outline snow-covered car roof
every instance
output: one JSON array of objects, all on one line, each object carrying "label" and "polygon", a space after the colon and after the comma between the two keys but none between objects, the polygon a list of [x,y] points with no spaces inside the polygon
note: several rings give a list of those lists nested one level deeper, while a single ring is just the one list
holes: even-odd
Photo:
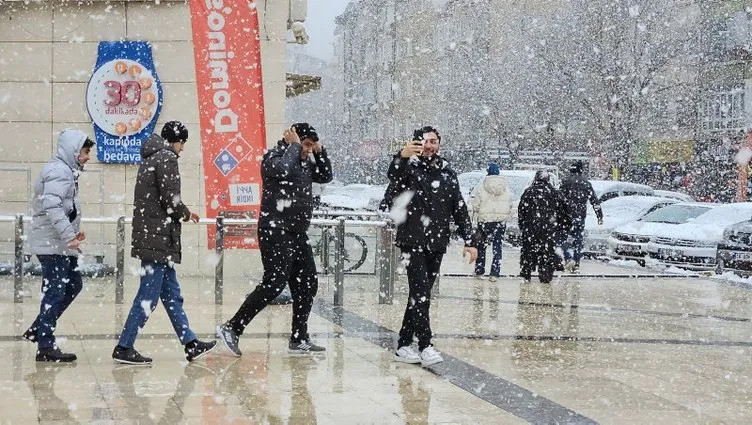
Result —
[{"label": "snow-covered car roof", "polygon": [[678,200],[684,202],[695,202],[695,199],[691,196],[687,194],[679,192],[674,191],[658,190],[654,190],[654,195],[660,197]]},{"label": "snow-covered car roof", "polygon": [[[645,215],[649,210],[657,205],[668,205],[678,202],[677,200],[654,196],[643,196],[635,195],[612,198],[600,204],[604,215],[604,225],[600,227],[606,229],[613,228],[619,225],[636,220]],[[594,214],[588,214],[586,218],[586,228],[595,228],[597,221]]]},{"label": "snow-covered car roof", "polygon": [[599,198],[605,193],[617,191],[622,192],[635,192],[650,195],[654,194],[654,190],[649,186],[641,184],[623,181],[605,180],[589,180]]},{"label": "snow-covered car roof", "polygon": [[375,211],[383,198],[387,185],[350,184],[345,186],[325,187],[321,196],[321,201],[322,205],[332,208],[339,208],[353,210],[368,210]]}]

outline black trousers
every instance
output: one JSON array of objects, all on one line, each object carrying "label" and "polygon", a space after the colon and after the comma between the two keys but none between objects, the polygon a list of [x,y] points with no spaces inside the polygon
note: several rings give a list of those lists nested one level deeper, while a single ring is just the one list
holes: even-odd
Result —
[{"label": "black trousers", "polygon": [[291,341],[309,340],[307,324],[313,301],[318,289],[318,278],[312,250],[306,234],[293,233],[278,229],[258,229],[259,245],[264,271],[263,280],[245,300],[235,315],[228,323],[238,335],[242,335],[245,328],[257,314],[282,292],[285,286],[289,284],[293,300],[293,311]]},{"label": "black trousers", "polygon": [[521,269],[520,276],[529,281],[532,272],[537,268],[540,282],[545,283],[549,283],[553,280],[554,270],[558,261],[558,257],[555,251],[555,240],[528,240],[523,234],[523,241],[521,250],[520,265]]},{"label": "black trousers", "polygon": [[406,264],[409,288],[409,294],[406,308],[399,336],[398,347],[409,346],[413,340],[413,336],[417,336],[420,350],[430,346],[432,334],[429,313],[430,307],[431,291],[439,272],[442,260],[444,254],[415,247],[402,247],[402,257]]}]

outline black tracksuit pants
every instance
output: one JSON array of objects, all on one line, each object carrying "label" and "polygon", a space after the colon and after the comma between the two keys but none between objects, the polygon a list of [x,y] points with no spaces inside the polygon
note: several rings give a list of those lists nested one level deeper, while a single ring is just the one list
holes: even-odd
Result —
[{"label": "black tracksuit pants", "polygon": [[307,324],[313,301],[318,289],[318,278],[312,250],[306,234],[293,233],[279,229],[258,229],[259,245],[264,271],[263,280],[245,300],[237,312],[228,324],[238,335],[242,335],[245,328],[257,314],[282,292],[285,286],[289,284],[293,300],[293,311],[291,341],[309,340]]},{"label": "black tracksuit pants", "polygon": [[554,272],[556,265],[559,260],[554,247],[556,242],[552,239],[540,240],[529,240],[523,236],[523,241],[521,250],[520,265],[521,267],[520,276],[527,280],[531,279],[531,273],[537,268],[539,275],[539,279],[541,283],[549,283],[553,280]]},{"label": "black tracksuit pants", "polygon": [[430,326],[430,319],[429,315],[431,291],[439,272],[444,253],[435,252],[415,247],[401,247],[403,260],[406,264],[409,288],[409,294],[406,308],[399,336],[398,347],[409,346],[413,341],[413,336],[417,336],[420,351],[431,345],[432,332]]}]

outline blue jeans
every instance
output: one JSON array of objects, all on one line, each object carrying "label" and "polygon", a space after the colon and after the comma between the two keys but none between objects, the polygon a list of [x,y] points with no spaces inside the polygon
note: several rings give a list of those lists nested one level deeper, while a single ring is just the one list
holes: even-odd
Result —
[{"label": "blue jeans", "polygon": [[[575,263],[579,265],[582,256],[582,252],[584,245],[584,235],[585,225],[584,220],[579,220],[575,219],[574,223],[565,238],[562,244],[562,248],[565,261],[574,260]],[[568,242],[571,237],[572,243]],[[573,248],[573,253],[569,250]]]},{"label": "blue jeans", "polygon": [[78,269],[78,257],[58,255],[37,255],[42,268],[43,281],[42,288],[43,294],[39,313],[31,327],[35,334],[39,349],[51,348],[55,346],[54,331],[57,325],[57,321],[63,313],[70,305],[82,289],[82,279]]},{"label": "blue jeans", "polygon": [[492,243],[493,257],[491,267],[490,276],[496,277],[500,276],[502,256],[502,245],[506,227],[505,222],[487,222],[478,224],[478,231],[481,236],[482,246],[478,246],[478,256],[475,265],[475,275],[481,275],[485,274],[486,245]]},{"label": "blue jeans", "polygon": [[[183,308],[183,297],[181,296],[179,283],[177,279],[175,269],[166,264],[142,261],[141,266],[147,273],[141,277],[140,286],[126,321],[118,343],[121,347],[132,348],[139,332],[145,325],[150,314],[155,310],[158,300],[161,299],[175,332],[183,345],[197,339],[195,333],[190,329],[186,313]],[[149,312],[145,311],[148,306]]]}]

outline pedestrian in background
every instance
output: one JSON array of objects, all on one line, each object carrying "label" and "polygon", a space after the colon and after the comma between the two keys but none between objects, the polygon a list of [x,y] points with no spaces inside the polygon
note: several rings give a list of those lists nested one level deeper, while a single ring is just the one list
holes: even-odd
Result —
[{"label": "pedestrian in background", "polygon": [[506,229],[507,221],[511,215],[513,205],[506,178],[501,176],[498,164],[492,163],[488,165],[487,176],[476,186],[471,194],[471,204],[474,217],[477,223],[477,231],[479,243],[477,259],[475,263],[475,271],[476,277],[483,278],[485,271],[486,247],[489,243],[492,247],[493,257],[490,270],[489,281],[496,282],[501,272],[502,250],[503,239]]},{"label": "pedestrian in background", "polygon": [[548,283],[552,281],[555,268],[558,261],[555,251],[557,236],[564,229],[571,225],[571,217],[565,201],[559,192],[551,185],[549,173],[541,170],[537,172],[532,185],[525,190],[520,200],[518,208],[518,217],[522,240],[522,245],[520,261],[520,275],[526,283],[530,281],[532,271],[538,269],[540,283]]},{"label": "pedestrian in background", "polygon": [[587,205],[589,201],[596,215],[599,225],[603,225],[603,215],[599,200],[591,183],[583,176],[584,162],[577,160],[570,168],[570,175],[562,182],[560,190],[561,194],[568,202],[572,218],[572,224],[565,235],[562,246],[563,256],[565,263],[564,268],[572,273],[579,270],[584,242],[585,221],[587,214]]}]

